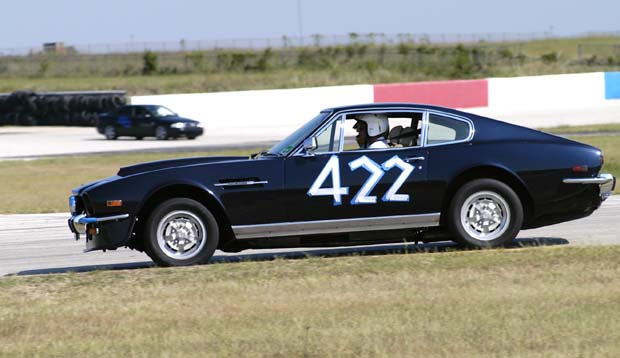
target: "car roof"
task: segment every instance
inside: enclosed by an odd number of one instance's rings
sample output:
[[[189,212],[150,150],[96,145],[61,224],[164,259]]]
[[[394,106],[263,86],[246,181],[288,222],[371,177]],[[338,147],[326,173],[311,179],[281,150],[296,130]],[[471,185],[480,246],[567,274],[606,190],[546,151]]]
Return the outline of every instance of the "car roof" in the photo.
[[[452,108],[433,105],[431,104],[404,102],[386,102],[382,103],[369,103],[357,104],[346,106],[334,107],[326,108],[320,112],[327,112],[331,113],[340,112],[356,111],[371,110],[376,110],[407,109],[411,109],[434,110],[442,112],[455,114],[460,116],[471,117],[472,113],[463,112]]]
[[[427,104],[418,103],[402,102],[387,102],[383,103],[373,103],[359,104],[335,107],[327,108],[321,112],[328,112],[351,111],[360,110],[375,109],[379,110],[386,109],[391,109],[396,107],[400,108],[423,109],[431,110],[435,110],[457,114],[465,114],[465,113],[451,108]]]

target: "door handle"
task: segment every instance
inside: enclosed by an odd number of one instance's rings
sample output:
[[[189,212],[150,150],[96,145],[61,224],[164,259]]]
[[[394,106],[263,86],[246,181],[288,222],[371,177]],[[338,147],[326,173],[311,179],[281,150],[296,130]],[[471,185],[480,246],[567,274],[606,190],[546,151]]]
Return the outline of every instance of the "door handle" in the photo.
[[[411,162],[424,161],[425,159],[425,157],[424,156],[420,156],[418,157],[409,157],[405,159],[405,162]]]

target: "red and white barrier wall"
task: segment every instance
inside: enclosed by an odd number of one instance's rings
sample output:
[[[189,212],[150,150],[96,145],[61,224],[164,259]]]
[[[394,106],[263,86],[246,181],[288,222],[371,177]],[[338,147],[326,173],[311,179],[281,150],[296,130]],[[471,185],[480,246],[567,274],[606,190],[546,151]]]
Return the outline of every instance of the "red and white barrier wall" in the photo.
[[[481,80],[468,80],[440,81],[409,83],[385,84],[374,85],[374,102],[406,102],[423,103],[456,108],[488,107],[488,82],[485,78]]]
[[[207,130],[216,129],[231,135],[238,135],[242,138],[247,131],[257,130],[265,134],[265,140],[280,138],[307,121],[323,108],[362,103],[395,102],[425,103],[456,108],[531,127],[546,127],[558,125],[571,125],[612,122],[620,122],[620,72],[600,73],[591,73],[447,81],[325,87],[294,89],[144,96],[132,97],[131,102],[135,104],[158,104],[165,105],[183,116],[201,121]]]

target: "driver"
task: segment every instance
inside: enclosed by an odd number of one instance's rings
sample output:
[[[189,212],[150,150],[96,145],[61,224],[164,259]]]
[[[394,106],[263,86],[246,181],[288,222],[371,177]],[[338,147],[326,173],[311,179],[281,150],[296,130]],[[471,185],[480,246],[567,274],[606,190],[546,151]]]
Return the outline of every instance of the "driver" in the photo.
[[[353,128],[357,130],[356,140],[361,149],[383,149],[388,148],[387,138],[389,127],[388,119],[385,115],[377,114],[363,114],[356,119],[357,121]]]

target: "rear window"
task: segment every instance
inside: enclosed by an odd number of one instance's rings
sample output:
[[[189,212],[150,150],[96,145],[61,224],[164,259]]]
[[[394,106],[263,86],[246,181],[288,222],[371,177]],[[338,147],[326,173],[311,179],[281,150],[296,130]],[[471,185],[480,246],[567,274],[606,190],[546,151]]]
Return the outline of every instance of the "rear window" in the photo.
[[[429,117],[429,123],[427,137],[427,143],[428,145],[447,143],[466,140],[470,134],[470,127],[468,123],[460,120],[431,113]]]

